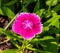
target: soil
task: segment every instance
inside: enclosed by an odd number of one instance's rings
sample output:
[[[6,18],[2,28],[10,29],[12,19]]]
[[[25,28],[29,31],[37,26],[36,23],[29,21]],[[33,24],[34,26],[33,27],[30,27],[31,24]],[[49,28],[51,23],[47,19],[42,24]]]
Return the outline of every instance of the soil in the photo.
[[[4,50],[12,48],[12,45],[9,41],[5,42],[3,42],[7,39],[6,38],[4,34],[1,34],[0,37],[0,50]],[[5,28],[9,22],[9,20],[7,16],[4,16],[0,15],[0,26],[1,28]]]

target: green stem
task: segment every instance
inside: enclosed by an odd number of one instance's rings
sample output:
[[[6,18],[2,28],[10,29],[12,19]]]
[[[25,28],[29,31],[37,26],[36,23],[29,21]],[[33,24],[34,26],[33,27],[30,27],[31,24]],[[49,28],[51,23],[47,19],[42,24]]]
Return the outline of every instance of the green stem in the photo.
[[[28,41],[26,40],[25,39],[22,43],[22,45],[20,49],[19,49],[17,53],[20,52],[21,53],[25,53],[26,47],[28,45]]]
[[[24,53],[24,49],[25,50],[28,43],[27,40],[24,40],[22,44],[22,49],[23,53]]]
[[[51,8],[52,4],[54,0],[50,0],[50,2],[48,10],[48,12]]]
[[[19,13],[16,14],[16,15],[9,23],[4,29],[4,31],[10,26],[16,17]]]
[[[1,2],[2,4],[1,0],[0,1],[0,9],[1,7]]]

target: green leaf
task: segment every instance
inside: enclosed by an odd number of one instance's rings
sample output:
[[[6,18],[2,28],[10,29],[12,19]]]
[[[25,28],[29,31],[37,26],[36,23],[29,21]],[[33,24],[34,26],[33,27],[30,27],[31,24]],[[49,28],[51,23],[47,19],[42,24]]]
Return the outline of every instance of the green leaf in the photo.
[[[58,20],[55,22],[55,27],[59,29],[59,23],[60,15],[57,15]]]
[[[57,50],[58,46],[57,42],[53,41],[53,39],[51,40],[50,38],[50,41],[48,40],[49,38],[49,36],[47,40],[43,41],[40,42],[40,44],[43,48],[45,51],[49,51],[53,53],[57,53]]]
[[[9,6],[14,5],[17,1],[18,0],[13,0],[7,3],[4,3],[4,6]]]
[[[49,5],[53,6],[57,4],[57,0],[48,0],[46,1],[46,5],[50,6]],[[52,3],[51,4],[51,2],[52,2]]]
[[[43,31],[48,31],[49,29],[49,27],[48,26],[44,26],[43,29]],[[47,23],[43,25],[49,24]]]
[[[3,12],[11,19],[15,16],[14,12],[9,8],[7,7],[3,7]]]
[[[58,52],[57,47],[58,49],[58,44],[55,42],[51,42],[49,47],[49,51],[54,52],[52,53],[57,53]]]
[[[58,15],[59,20],[60,19],[60,15]]]
[[[54,25],[54,24],[58,19],[57,13],[53,11],[52,12],[53,17],[51,18],[43,24],[46,28],[47,25],[48,27],[52,25]]]
[[[9,50],[3,50],[2,53],[16,53],[17,49],[11,49]]]
[[[46,51],[42,51],[42,53],[51,53],[53,52]]]
[[[18,42],[14,40],[10,40],[12,44],[18,48],[19,49],[20,49],[20,45],[18,45]]]
[[[51,12],[49,8],[48,11],[45,11],[45,17],[48,18],[51,16]]]
[[[60,0],[56,0],[59,2],[60,2]]]
[[[39,39],[37,38],[33,39],[32,42],[39,43],[46,41],[50,41],[48,42],[54,41],[54,38],[51,36],[44,36],[44,37]]]
[[[3,15],[4,15],[4,14],[1,8],[0,9],[0,14]]]
[[[57,5],[52,9],[57,12],[58,11],[60,11],[60,4]]]
[[[52,36],[44,36],[43,40],[55,39],[52,37]]]
[[[59,19],[57,20],[56,21],[54,24],[55,27],[59,28]],[[58,18],[58,17],[57,16],[57,18]]]
[[[36,52],[37,53],[53,53],[48,51],[43,51],[35,48],[27,47],[27,49],[34,51],[34,53]]]
[[[27,12],[27,9],[23,6],[22,10],[23,12]]]
[[[1,0],[0,1],[0,9],[1,7]]]
[[[37,2],[35,6],[34,11],[35,13],[38,9],[39,11],[40,5],[40,4],[39,0],[37,0]]]
[[[4,29],[0,28],[0,33],[1,33],[8,36],[8,37],[16,39],[22,39],[22,37],[17,35],[13,33],[8,31],[4,31]]]
[[[24,7],[27,7],[30,3],[34,2],[34,0],[26,0],[25,2],[23,0],[20,0],[21,4],[23,3]],[[35,1],[36,1],[36,0]]]
[[[37,11],[36,14],[40,16],[42,19],[43,14],[45,10],[46,9],[41,9]]]

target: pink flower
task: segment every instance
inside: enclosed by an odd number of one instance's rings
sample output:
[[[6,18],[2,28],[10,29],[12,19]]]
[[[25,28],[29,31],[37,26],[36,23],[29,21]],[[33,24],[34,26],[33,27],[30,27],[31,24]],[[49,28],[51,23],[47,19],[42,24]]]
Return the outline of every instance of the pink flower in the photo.
[[[22,36],[24,39],[29,40],[35,37],[36,34],[40,34],[42,31],[42,26],[40,17],[33,13],[29,13],[23,12],[24,13],[20,13],[16,18],[12,26],[13,31],[18,34]]]

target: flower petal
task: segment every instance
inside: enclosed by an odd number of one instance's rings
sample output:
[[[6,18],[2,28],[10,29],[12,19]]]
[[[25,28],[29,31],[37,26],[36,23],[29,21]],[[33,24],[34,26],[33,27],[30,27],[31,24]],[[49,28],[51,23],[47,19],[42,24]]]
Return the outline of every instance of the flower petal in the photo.
[[[29,40],[35,37],[35,35],[33,31],[33,30],[28,31],[26,30],[22,30],[22,31],[21,35],[24,39]]]
[[[40,23],[40,17],[37,15],[33,13],[30,13],[29,17],[30,19],[33,23],[34,24]]]
[[[35,34],[40,34],[42,31],[42,24],[37,24],[35,25],[34,25],[33,29]]]
[[[12,26],[13,31],[18,34],[20,33],[20,27],[21,29],[19,22],[20,21],[15,21]]]
[[[19,14],[15,20],[20,20],[20,22],[24,22],[22,21],[27,20],[29,14],[27,13],[20,13],[20,16]]]

